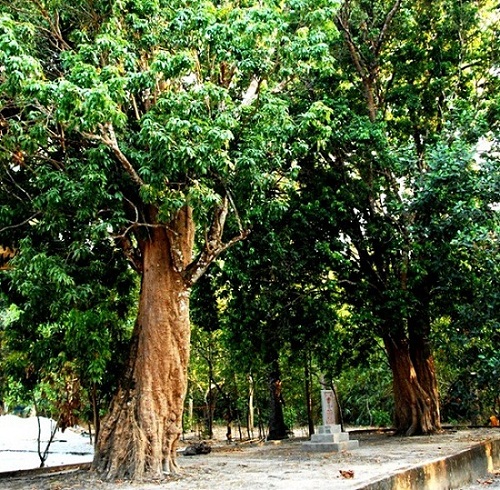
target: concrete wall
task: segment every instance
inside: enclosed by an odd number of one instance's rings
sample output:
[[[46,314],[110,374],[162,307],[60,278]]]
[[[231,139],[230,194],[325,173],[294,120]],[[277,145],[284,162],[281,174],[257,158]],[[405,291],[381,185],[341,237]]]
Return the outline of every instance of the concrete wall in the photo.
[[[438,460],[374,482],[358,488],[365,490],[447,490],[458,489],[475,481],[479,478],[487,476],[489,472],[500,468],[500,439],[495,439],[474,446],[450,457]]]

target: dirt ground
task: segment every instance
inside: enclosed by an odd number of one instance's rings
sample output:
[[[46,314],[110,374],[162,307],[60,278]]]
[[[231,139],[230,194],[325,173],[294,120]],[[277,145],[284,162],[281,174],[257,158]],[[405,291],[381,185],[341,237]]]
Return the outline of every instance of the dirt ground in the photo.
[[[350,438],[359,440],[359,448],[348,452],[334,453],[321,453],[305,451],[302,444],[308,439],[300,437],[278,442],[237,442],[229,444],[223,441],[210,441],[212,451],[208,455],[185,456],[180,451],[178,459],[183,472],[179,475],[162,480],[139,483],[122,481],[110,483],[99,480],[96,475],[88,471],[65,472],[48,476],[25,476],[14,478],[0,478],[0,490],[149,490],[161,488],[169,490],[258,489],[286,490],[355,489],[394,473],[457,453],[483,441],[500,437],[500,430],[496,428],[447,430],[440,434],[408,438],[401,438],[385,432],[365,432],[351,431]],[[470,488],[500,488],[500,475],[487,475]],[[186,441],[181,449],[193,442]]]

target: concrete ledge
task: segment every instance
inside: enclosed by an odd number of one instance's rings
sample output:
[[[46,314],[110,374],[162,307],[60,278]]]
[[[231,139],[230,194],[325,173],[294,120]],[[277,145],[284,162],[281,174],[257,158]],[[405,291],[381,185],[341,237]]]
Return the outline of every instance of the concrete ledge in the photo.
[[[82,470],[90,470],[91,466],[91,461],[86,463],[80,463],[66,464],[39,468],[16,470],[0,472],[0,482],[2,479],[17,478],[30,478],[40,476],[53,475],[57,475],[74,472]]]
[[[418,466],[357,488],[361,490],[447,490],[458,489],[473,482],[477,479],[485,476],[496,468],[500,468],[500,439],[494,439],[474,446],[451,456]]]

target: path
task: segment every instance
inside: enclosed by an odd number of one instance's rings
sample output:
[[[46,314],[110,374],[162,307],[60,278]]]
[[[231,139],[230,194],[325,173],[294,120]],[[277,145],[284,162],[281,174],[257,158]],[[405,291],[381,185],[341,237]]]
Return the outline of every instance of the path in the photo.
[[[360,439],[360,448],[350,452],[338,453],[312,453],[302,450],[302,440],[294,439],[278,443],[236,444],[215,443],[211,454],[190,457],[178,456],[183,472],[182,476],[161,482],[161,488],[169,490],[210,490],[214,488],[255,490],[264,488],[275,490],[318,490],[332,488],[339,490],[355,489],[394,473],[455,454],[489,439],[500,439],[500,430],[487,428],[444,432],[438,435],[407,438],[400,438],[381,433],[351,433],[351,439]],[[90,488],[101,490],[150,490],[158,488],[159,481],[132,485],[126,482],[114,484],[99,480],[87,471],[48,477],[0,480],[0,490],[86,490]]]

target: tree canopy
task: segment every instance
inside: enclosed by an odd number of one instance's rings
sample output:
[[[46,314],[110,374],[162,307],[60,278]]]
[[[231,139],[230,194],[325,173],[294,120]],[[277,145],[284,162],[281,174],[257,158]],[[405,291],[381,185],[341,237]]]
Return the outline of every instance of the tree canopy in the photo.
[[[55,0],[0,1],[0,227],[2,331],[0,348],[8,353],[1,368],[15,378],[25,378],[27,387],[75,372],[94,402],[112,400],[98,440],[94,468],[109,478],[157,477],[175,469],[176,445],[182,430],[182,409],[187,388],[190,341],[189,299],[194,286],[195,319],[198,343],[220,341],[247,376],[262,364],[274,383],[278,378],[287,353],[310,375],[311,366],[332,376],[340,369],[378,359],[383,347],[392,372],[396,430],[408,434],[433,432],[441,426],[437,365],[460,356],[457,350],[441,348],[445,338],[484,356],[485,365],[496,367],[497,350],[478,338],[495,340],[494,329],[498,327],[499,217],[500,188],[498,148],[499,74],[498,7],[492,2],[349,0],[338,2],[303,0],[276,1],[82,0],[69,4]],[[219,266],[211,277],[200,280],[214,261]],[[449,376],[463,376],[459,368],[447,370]]]

